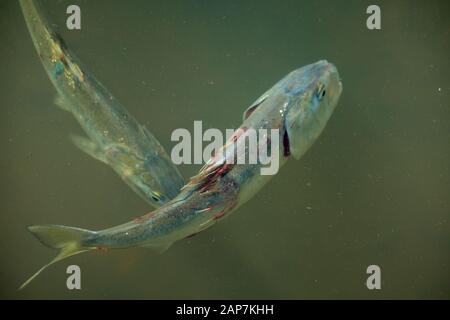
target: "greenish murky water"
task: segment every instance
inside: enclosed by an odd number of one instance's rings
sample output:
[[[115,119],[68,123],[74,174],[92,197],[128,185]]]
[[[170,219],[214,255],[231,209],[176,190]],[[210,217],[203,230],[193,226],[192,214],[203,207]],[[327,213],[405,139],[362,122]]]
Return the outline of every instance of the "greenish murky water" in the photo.
[[[290,298],[450,298],[450,145],[449,64],[450,40],[449,5],[444,1],[377,1],[382,13],[382,30],[370,31],[366,27],[368,1],[171,1],[44,1],[52,20],[63,27],[68,4],[78,3],[82,10],[82,31],[60,30],[68,45],[119,100],[171,150],[170,134],[176,127],[192,128],[194,120],[203,120],[205,127],[232,128],[240,125],[242,111],[258,96],[292,69],[326,58],[338,67],[345,88],[338,107],[320,139],[300,161],[290,161],[266,187],[228,219],[193,238],[179,242],[163,255],[155,255],[144,249],[119,250],[107,253],[92,252],[71,258],[48,269],[25,290],[17,293],[17,286],[55,254],[36,241],[24,228],[31,224],[55,223],[98,229],[120,224],[151,209],[108,168],[79,151],[68,139],[69,133],[82,133],[73,117],[52,105],[55,92],[38,59],[16,0],[0,2],[0,54],[1,156],[0,249],[2,254],[0,272],[0,297],[5,298]],[[72,263],[82,267],[82,291],[69,291],[66,287],[66,267]],[[373,263],[381,267],[382,289],[369,291],[366,286],[366,268]],[[184,177],[192,176],[200,166],[181,167]]]

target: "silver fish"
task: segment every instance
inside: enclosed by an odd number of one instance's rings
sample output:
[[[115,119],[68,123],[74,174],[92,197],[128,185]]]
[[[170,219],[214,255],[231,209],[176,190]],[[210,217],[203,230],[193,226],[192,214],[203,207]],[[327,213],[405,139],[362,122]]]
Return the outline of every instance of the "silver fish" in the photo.
[[[58,93],[56,102],[59,106],[73,115],[89,137],[71,136],[74,143],[85,152],[108,165],[138,194],[152,205],[158,207],[175,197],[185,183],[179,171],[156,138],[127,111],[112,95],[87,69],[67,47],[61,37],[52,28],[38,1],[29,0],[20,0],[21,7],[31,36],[42,63],[50,79]]]
[[[273,176],[260,174],[261,164],[229,164],[225,159],[228,155],[227,150],[232,147],[241,152],[248,153],[250,148],[235,148],[239,144],[244,143],[249,128],[258,129],[278,129],[278,134],[273,142],[267,135],[266,144],[271,146],[271,151],[278,154],[280,167],[292,156],[298,159],[308,150],[323,130],[337,104],[342,91],[342,86],[336,67],[324,59],[318,62],[293,71],[275,85],[252,104],[244,113],[244,121],[236,133],[206,165],[188,183],[174,199],[152,212],[126,223],[104,230],[98,231],[55,225],[30,226],[29,230],[46,246],[60,250],[56,258],[42,268],[21,287],[26,285],[44,269],[55,262],[87,250],[124,248],[138,246],[150,247],[158,251],[166,250],[172,243],[195,234],[211,226],[250,199]]]

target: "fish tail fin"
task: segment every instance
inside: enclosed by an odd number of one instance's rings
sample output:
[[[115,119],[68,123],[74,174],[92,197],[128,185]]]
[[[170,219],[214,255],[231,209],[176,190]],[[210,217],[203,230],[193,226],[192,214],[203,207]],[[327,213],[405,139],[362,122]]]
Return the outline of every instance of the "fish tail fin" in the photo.
[[[82,243],[95,232],[78,228],[56,225],[35,225],[28,227],[28,230],[43,244],[48,247],[60,250],[57,256],[47,264],[41,268],[20,286],[19,290],[23,289],[26,286],[44,270],[54,263],[69,257],[85,251],[91,250],[91,247],[85,247]]]

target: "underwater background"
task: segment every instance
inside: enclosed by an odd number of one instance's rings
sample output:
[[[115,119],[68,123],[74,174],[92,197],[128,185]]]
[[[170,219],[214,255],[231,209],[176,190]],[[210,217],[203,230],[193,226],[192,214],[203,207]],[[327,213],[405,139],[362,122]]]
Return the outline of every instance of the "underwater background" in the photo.
[[[168,151],[175,145],[169,138],[175,128],[193,128],[193,120],[202,120],[205,128],[238,128],[243,110],[289,71],[324,58],[337,65],[344,87],[340,102],[321,137],[300,161],[291,160],[257,195],[224,221],[192,238],[178,242],[160,256],[143,248],[89,253],[73,257],[50,267],[22,291],[16,291],[20,284],[56,254],[39,243],[26,229],[26,225],[51,223],[98,229],[114,226],[150,211],[150,207],[127,187],[110,168],[84,154],[69,141],[69,133],[83,133],[74,117],[54,106],[55,91],[36,54],[17,0],[0,1],[0,174],[0,299],[175,299],[251,299],[381,299],[450,298],[450,104],[450,39],[449,4],[445,1],[112,1],[42,1],[66,42],[88,68],[137,119],[151,130]],[[70,31],[65,28],[66,7],[78,3],[82,13],[82,31]],[[66,268],[73,263],[81,267],[82,290],[66,289]],[[368,290],[366,268],[373,263],[381,268],[382,290]],[[371,4],[380,5],[382,30],[368,30],[366,8]],[[192,177],[201,166],[181,166],[184,178]]]

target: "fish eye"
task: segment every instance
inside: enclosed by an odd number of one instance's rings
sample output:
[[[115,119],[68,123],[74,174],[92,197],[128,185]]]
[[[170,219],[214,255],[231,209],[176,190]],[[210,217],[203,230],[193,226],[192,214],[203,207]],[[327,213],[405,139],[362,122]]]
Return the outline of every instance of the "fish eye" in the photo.
[[[160,194],[157,192],[152,192],[151,198],[156,202],[159,202],[160,200]]]
[[[324,84],[322,83],[321,82],[318,86],[317,90],[316,95],[319,100],[321,100],[325,97],[326,93],[326,89]]]

